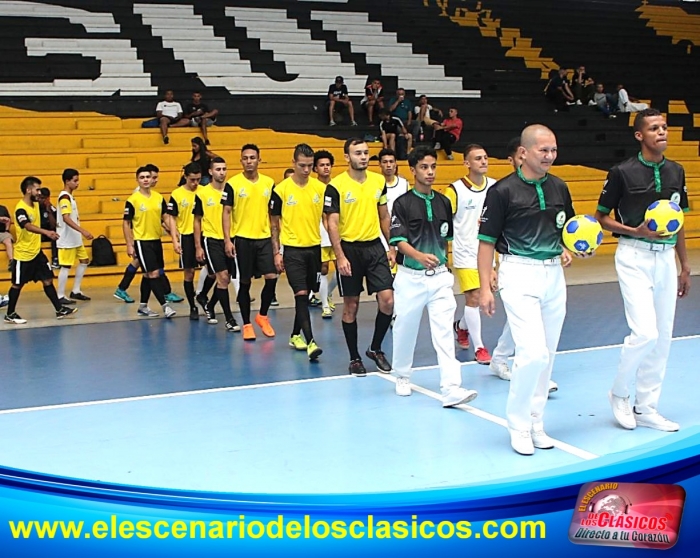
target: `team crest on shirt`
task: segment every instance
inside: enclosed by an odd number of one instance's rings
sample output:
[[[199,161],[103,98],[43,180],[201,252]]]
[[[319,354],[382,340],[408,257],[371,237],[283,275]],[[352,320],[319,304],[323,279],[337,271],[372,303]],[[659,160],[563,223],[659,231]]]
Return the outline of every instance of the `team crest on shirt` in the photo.
[[[440,234],[443,238],[447,236],[449,228],[449,226],[447,222],[443,222],[440,227]]]
[[[476,205],[473,199],[471,198],[469,199],[468,199],[465,206],[463,207],[467,210],[472,210],[476,209]]]
[[[671,196],[670,201],[675,203],[678,204],[680,203],[680,199],[681,199],[680,193],[676,192],[674,192]]]
[[[293,195],[289,195],[287,199],[286,204],[288,206],[292,206],[297,204],[297,201],[295,200]]]
[[[210,207],[216,205],[216,204],[215,200],[212,197],[208,198],[206,205]]]
[[[353,197],[351,192],[349,191],[348,191],[345,196],[344,202],[347,203],[354,203],[356,200],[357,199]]]
[[[390,227],[391,229],[398,228],[401,226],[396,215],[392,215],[391,218]]]
[[[180,204],[182,206],[180,207],[186,208],[190,206],[189,202],[187,199],[183,199]]]
[[[314,196],[313,201],[314,202],[312,203],[317,204],[320,202],[320,195],[318,193]]]
[[[246,193],[245,188],[241,188],[238,195],[239,198],[244,198],[248,196],[247,191]]]
[[[560,211],[556,216],[556,227],[562,229],[566,221],[566,215],[564,211]]]
[[[266,188],[263,193],[263,197],[268,198],[270,197],[270,194],[271,192],[269,188]]]
[[[139,209],[142,213],[143,212],[147,211],[147,209],[146,205],[142,203],[139,207]]]

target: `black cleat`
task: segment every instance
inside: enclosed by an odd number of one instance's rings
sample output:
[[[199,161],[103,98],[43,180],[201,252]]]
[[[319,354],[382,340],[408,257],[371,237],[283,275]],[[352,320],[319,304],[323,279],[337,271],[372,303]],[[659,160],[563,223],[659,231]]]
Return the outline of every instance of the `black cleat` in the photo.
[[[69,316],[77,312],[79,310],[75,307],[69,307],[63,306],[58,310],[56,311],[56,315],[57,319],[61,319],[65,317]]]
[[[59,299],[59,303],[64,306],[76,304],[74,300],[70,300],[64,297],[63,297]]]
[[[367,349],[366,356],[375,362],[380,372],[389,373],[392,369],[391,365],[386,358],[385,354],[381,351],[372,351],[371,349]]]
[[[190,311],[189,319],[192,321],[198,321],[199,319],[199,312],[197,308],[193,306]]]
[[[227,331],[232,332],[240,332],[241,330],[241,326],[236,322],[235,318],[230,319],[232,320],[226,322],[226,327]]]
[[[359,377],[366,377],[366,370],[363,363],[361,359],[355,359],[350,362],[348,370],[351,375]]]
[[[77,293],[71,292],[69,296],[69,298],[73,300],[84,301],[89,301],[92,299],[81,292]]]

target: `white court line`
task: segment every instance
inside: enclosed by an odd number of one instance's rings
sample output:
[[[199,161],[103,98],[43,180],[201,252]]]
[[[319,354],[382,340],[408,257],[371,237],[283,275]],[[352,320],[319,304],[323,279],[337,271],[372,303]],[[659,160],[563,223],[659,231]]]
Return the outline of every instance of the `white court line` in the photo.
[[[507,420],[482,410],[478,409],[466,404],[462,404],[454,407],[467,412],[479,418],[489,421],[507,429]],[[554,446],[561,450],[584,460],[592,460],[600,456],[553,438]],[[412,389],[417,392],[439,401],[442,402],[442,397],[437,393],[417,385],[411,384]],[[393,375],[377,374],[380,377],[390,382],[396,383],[396,379]]]

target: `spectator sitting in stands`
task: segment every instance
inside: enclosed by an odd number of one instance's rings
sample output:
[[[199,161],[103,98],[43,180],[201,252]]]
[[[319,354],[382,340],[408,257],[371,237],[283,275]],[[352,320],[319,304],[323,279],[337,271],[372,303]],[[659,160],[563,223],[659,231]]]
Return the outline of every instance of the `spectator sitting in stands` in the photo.
[[[421,95],[419,98],[418,105],[414,107],[414,120],[419,123],[419,134],[421,129],[426,131],[430,131],[430,135],[427,139],[431,139],[432,137],[432,113],[437,113],[437,114],[441,120],[443,117],[443,112],[439,108],[431,106],[426,95]],[[422,126],[423,124],[428,124],[424,129]],[[419,139],[418,137],[414,137],[415,141]]]
[[[199,165],[201,172],[201,178],[199,183],[202,187],[211,183],[210,167],[210,161],[218,155],[208,150],[203,140],[198,137],[191,138],[192,154],[190,162],[194,162]],[[178,186],[184,185],[187,181],[183,173]]]
[[[397,137],[399,133],[406,139],[407,143],[406,153],[411,152],[412,142],[412,136],[407,130],[400,118],[391,115],[387,109],[383,109],[379,111],[379,127],[384,149],[390,149],[396,154],[396,149]]]
[[[561,67],[558,72],[551,77],[545,89],[545,95],[555,106],[555,111],[567,111],[569,104],[574,104],[574,96],[570,89],[567,77],[567,70]]]
[[[40,225],[42,229],[50,231],[56,231],[56,226],[57,210],[52,204],[50,197],[51,193],[49,188],[43,187],[40,190],[40,195],[36,198],[40,208]],[[42,234],[42,242],[51,242],[51,256],[52,254],[51,264],[53,269],[59,269],[58,258],[58,251],[56,241]]]
[[[180,104],[174,100],[174,94],[172,90],[166,90],[164,100],[158,103],[156,109],[156,115],[159,120],[161,130],[164,144],[169,144],[168,127],[181,127],[189,125],[189,119],[184,117],[182,108]]]
[[[626,90],[622,84],[617,85],[618,97],[618,110],[621,112],[639,112],[649,108],[648,104],[640,102],[636,99],[629,96]]]
[[[192,96],[192,101],[187,105],[184,116],[188,119],[191,126],[199,126],[206,145],[210,144],[208,137],[207,128],[215,124],[219,112],[218,109],[210,110],[206,104],[202,103],[202,94],[199,92],[194,92]]]
[[[351,121],[351,126],[357,126],[354,116],[354,107],[350,99],[347,87],[342,76],[337,76],[334,83],[330,85],[328,90],[329,108],[329,125],[332,126],[336,125],[334,118],[334,112],[336,103],[339,103],[341,107],[345,107],[348,111]]]
[[[398,117],[413,137],[418,137],[420,130],[420,122],[413,120],[413,105],[406,97],[405,89],[399,87],[396,91],[396,95],[390,99],[388,109],[392,116]]]
[[[600,83],[596,85],[596,91],[593,97],[593,102],[602,113],[608,118],[616,118],[616,114],[612,114],[617,110],[618,101],[615,96],[604,92],[604,85]]]
[[[13,238],[9,231],[12,224],[12,220],[9,212],[5,206],[0,205],[0,244],[4,244],[8,259],[8,264],[11,268],[11,264],[13,257]]]
[[[379,79],[375,79],[365,87],[365,95],[360,104],[367,110],[369,123],[371,126],[373,123],[375,105],[379,110],[384,109],[383,89]]]
[[[441,124],[433,123],[434,135],[434,148],[438,150],[443,148],[448,160],[453,160],[452,149],[452,145],[459,140],[463,126],[463,122],[458,116],[458,110],[454,107],[449,109],[448,114],[448,118],[444,119]]]
[[[586,74],[585,66],[581,65],[575,70],[572,84],[574,97],[577,105],[588,104],[593,98],[595,83],[593,79]]]

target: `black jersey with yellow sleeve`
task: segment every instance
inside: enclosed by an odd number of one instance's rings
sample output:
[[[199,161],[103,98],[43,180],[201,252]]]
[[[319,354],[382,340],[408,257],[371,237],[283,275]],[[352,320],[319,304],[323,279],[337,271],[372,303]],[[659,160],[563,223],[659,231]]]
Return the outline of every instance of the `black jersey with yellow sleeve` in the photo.
[[[209,185],[199,188],[196,193],[193,214],[202,218],[201,230],[204,237],[221,240],[225,239],[224,238],[222,219],[223,211],[222,198],[223,190],[218,190],[210,183]]]
[[[243,173],[239,173],[230,179],[225,186],[221,201],[223,205],[232,207],[232,213],[231,236],[252,239],[261,239],[270,238],[269,208],[274,182],[272,178],[259,173],[257,181],[253,182],[246,178]]]
[[[37,227],[40,227],[41,214],[39,204],[35,203],[29,205],[24,200],[20,200],[15,207],[15,222],[17,225],[17,237],[14,246],[14,259],[18,261],[31,261],[37,256],[41,249],[41,235],[26,230],[26,225],[30,223]]]
[[[196,193],[199,187],[193,191],[183,185],[172,192],[170,200],[168,204],[168,213],[172,216],[176,218],[176,224],[178,232],[182,235],[186,235],[193,234],[193,228],[194,218],[193,211]]]
[[[382,235],[378,211],[378,206],[387,204],[387,191],[385,179],[381,174],[367,171],[365,182],[360,183],[351,178],[347,171],[334,178],[326,188],[324,211],[329,214],[339,213],[339,233],[342,240],[347,242],[370,241],[378,239]]]
[[[280,243],[284,246],[288,246],[300,248],[316,246],[320,246],[321,242],[319,222],[321,223],[326,185],[314,178],[309,178],[307,184],[299,187],[290,177],[277,184],[273,190],[270,203],[270,214],[274,216],[281,216],[281,224]]]
[[[162,195],[158,192],[151,190],[149,196],[143,195],[140,190],[133,193],[126,201],[124,213],[124,220],[131,222],[134,240],[144,241],[145,240],[157,240],[161,238],[162,234],[162,216],[167,213],[168,207]]]

